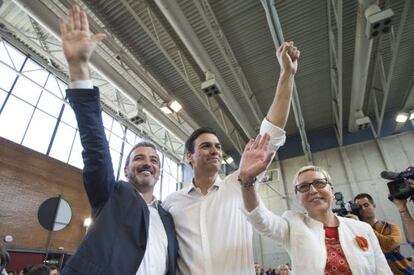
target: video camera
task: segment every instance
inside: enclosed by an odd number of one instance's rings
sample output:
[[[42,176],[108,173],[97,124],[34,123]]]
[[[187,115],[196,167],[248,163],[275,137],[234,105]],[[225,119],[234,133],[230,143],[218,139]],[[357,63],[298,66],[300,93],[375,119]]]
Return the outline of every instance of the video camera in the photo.
[[[414,189],[412,188],[407,180],[410,179],[414,179],[414,167],[408,167],[405,171],[399,172],[385,171],[381,172],[381,177],[385,179],[392,180],[387,183],[390,194],[388,198],[392,201],[394,199],[405,200],[410,197],[414,198]]]
[[[361,206],[350,201],[346,203],[344,201],[343,194],[340,192],[335,192],[334,196],[336,201],[336,205],[340,206],[338,207],[333,209],[333,212],[337,214],[338,216],[342,216],[343,217],[350,213],[358,216],[361,208]]]

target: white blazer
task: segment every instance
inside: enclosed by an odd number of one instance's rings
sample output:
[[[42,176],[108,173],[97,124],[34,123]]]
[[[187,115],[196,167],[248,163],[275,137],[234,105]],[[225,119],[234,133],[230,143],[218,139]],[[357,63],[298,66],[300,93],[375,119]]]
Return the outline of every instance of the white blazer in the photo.
[[[302,213],[295,211],[287,211],[280,217],[271,212],[261,203],[258,207],[249,213],[246,212],[248,220],[259,233],[273,239],[283,246],[288,252],[291,258],[292,264],[292,274],[310,274],[315,275],[324,273],[327,257],[327,252],[325,242],[325,235],[323,224]],[[372,228],[366,223],[347,218],[338,217],[339,221],[338,233],[341,246],[353,275],[386,274],[392,274],[384,255],[381,250],[378,240],[374,233]],[[360,248],[356,241],[356,236],[364,237],[368,242],[368,248],[365,252]]]

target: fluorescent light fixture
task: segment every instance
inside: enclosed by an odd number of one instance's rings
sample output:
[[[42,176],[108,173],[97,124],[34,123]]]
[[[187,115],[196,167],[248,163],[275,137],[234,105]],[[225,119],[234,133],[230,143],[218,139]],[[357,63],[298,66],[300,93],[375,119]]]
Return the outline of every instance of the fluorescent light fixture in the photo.
[[[166,114],[172,114],[173,112],[169,107],[165,105],[166,106],[162,106],[160,109]]]
[[[227,164],[231,165],[230,164],[234,162],[233,158],[230,156],[229,156],[224,160],[228,163]]]
[[[396,120],[395,118],[396,122],[401,123],[405,123],[407,120],[409,116],[408,113],[399,113],[396,118]]]
[[[172,101],[168,104],[168,108],[169,106],[171,110],[172,109],[175,112],[177,112],[181,110],[182,108],[181,104],[180,104],[175,100],[173,101]]]
[[[409,118],[410,120],[414,120],[414,110],[412,111],[410,111],[410,115]]]
[[[85,227],[89,227],[91,225],[92,221],[93,220],[89,217],[85,219],[83,225]]]

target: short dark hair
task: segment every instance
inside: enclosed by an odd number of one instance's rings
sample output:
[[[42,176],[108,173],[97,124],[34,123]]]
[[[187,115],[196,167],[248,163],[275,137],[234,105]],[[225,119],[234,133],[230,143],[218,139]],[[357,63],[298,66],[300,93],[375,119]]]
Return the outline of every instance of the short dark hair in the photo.
[[[366,193],[361,193],[357,195],[356,195],[354,199],[354,203],[357,201],[355,200],[367,198],[368,200],[371,204],[375,204],[374,200],[373,200],[372,196]]]
[[[39,264],[34,266],[29,270],[28,275],[49,275],[51,270],[50,269],[49,267],[43,264]]]
[[[133,151],[134,152],[136,148],[142,147],[148,147],[152,148],[156,151],[157,150],[155,145],[152,143],[147,141],[143,141],[138,143],[130,150],[130,151],[127,156],[125,163],[125,167],[127,167],[129,165],[130,161],[130,157]]]
[[[185,151],[186,153],[191,152],[189,153],[194,153],[194,143],[197,138],[201,135],[207,133],[217,136],[216,132],[211,128],[207,127],[202,127],[200,128],[199,128],[192,133],[185,143]]]

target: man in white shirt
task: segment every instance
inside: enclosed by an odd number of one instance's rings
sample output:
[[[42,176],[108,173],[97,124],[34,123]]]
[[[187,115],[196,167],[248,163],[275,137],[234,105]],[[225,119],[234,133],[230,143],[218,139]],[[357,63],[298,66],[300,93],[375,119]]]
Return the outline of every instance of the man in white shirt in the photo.
[[[238,181],[238,171],[221,180],[218,174],[223,156],[220,143],[213,129],[201,128],[194,132],[186,142],[186,156],[193,170],[194,178],[189,186],[168,196],[163,203],[164,208],[173,215],[179,246],[179,256],[177,262],[179,274],[195,274],[199,275],[224,274],[254,274],[254,268],[252,234],[252,228],[242,211],[243,207],[240,185],[251,185],[255,182],[244,183]],[[288,117],[290,105],[293,79],[297,69],[300,52],[293,46],[293,42],[286,42],[278,50],[278,58],[281,70],[275,96],[267,115],[263,121],[260,130],[261,135],[267,133],[271,136],[264,135],[274,151],[284,144],[285,138],[284,127]],[[255,163],[251,163],[246,166],[254,167]],[[258,169],[257,175],[267,167],[262,169]],[[257,163],[270,163],[257,160]]]

